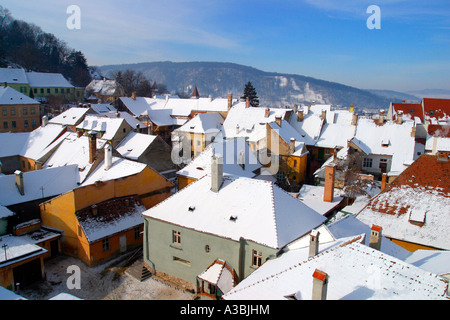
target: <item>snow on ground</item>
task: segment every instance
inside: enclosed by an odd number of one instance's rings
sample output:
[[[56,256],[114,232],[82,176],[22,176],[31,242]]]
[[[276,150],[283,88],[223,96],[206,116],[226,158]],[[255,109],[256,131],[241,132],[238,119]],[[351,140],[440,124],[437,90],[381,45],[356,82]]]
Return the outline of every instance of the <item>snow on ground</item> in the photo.
[[[46,279],[38,282],[25,289],[20,289],[18,294],[30,300],[47,300],[61,293],[67,293],[85,300],[191,300],[195,298],[194,294],[174,288],[152,278],[150,278],[141,282],[126,273],[127,266],[127,259],[133,254],[131,252],[103,264],[90,268],[81,261],[75,258],[61,255],[57,257],[45,261],[45,271]],[[67,272],[68,267],[73,265],[79,266],[81,273],[80,289],[69,289],[68,285],[73,284],[73,272]]]

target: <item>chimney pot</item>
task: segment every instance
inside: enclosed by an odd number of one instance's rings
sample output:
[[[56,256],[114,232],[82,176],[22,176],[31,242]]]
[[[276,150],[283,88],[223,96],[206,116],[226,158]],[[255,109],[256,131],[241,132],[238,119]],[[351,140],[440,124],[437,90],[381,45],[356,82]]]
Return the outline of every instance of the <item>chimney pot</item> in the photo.
[[[381,190],[379,191],[383,191],[386,187],[387,183],[387,174],[385,173],[383,173],[382,177],[381,186]]]
[[[270,110],[271,109],[267,108],[265,110],[265,118],[268,118],[270,114]]]
[[[132,92],[131,97],[133,100],[136,100],[136,92]]]
[[[230,110],[232,106],[232,94],[230,94],[232,93],[228,94],[228,110]]]
[[[403,120],[403,111],[398,111],[396,121],[397,124],[402,124]]]
[[[380,250],[381,246],[382,233],[382,229],[380,226],[376,225],[372,225],[369,243],[369,246],[374,249],[379,250]]]
[[[211,190],[215,192],[219,191],[221,186],[223,183],[223,157],[220,155],[213,154],[212,158],[211,171]]]
[[[358,114],[354,113],[352,115],[352,120],[351,125],[352,125],[356,126],[358,121]]]
[[[326,120],[326,115],[327,111],[326,110],[322,110],[321,116],[321,120]]]
[[[304,118],[304,114],[303,110],[298,110],[297,113],[297,120],[298,122],[302,122]]]
[[[384,124],[385,116],[385,110],[381,109],[379,112],[379,116],[378,123],[379,125],[383,125]]]
[[[24,195],[24,185],[23,176],[23,172],[19,170],[16,170],[14,173],[16,177],[16,185],[18,188],[21,195]]]
[[[328,279],[328,274],[318,269],[316,269],[313,274],[313,283],[312,300],[326,300],[327,293]]]
[[[296,104],[294,104],[293,111],[293,113],[297,113],[298,109],[298,105]]]
[[[326,166],[325,173],[325,179],[324,196],[323,201],[328,202],[332,202],[334,198],[334,190],[335,170],[335,164],[331,164]]]
[[[48,119],[47,115],[44,115],[42,118],[42,127],[45,127],[48,123]]]
[[[250,105],[250,102],[248,96],[246,99],[246,105],[245,105],[247,109]]]

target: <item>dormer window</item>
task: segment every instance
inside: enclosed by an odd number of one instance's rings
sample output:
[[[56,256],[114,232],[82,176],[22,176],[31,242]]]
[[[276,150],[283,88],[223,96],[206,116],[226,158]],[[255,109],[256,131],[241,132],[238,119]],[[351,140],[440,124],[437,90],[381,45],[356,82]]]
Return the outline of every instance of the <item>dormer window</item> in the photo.
[[[195,210],[195,206],[191,206],[187,209],[191,212],[194,212]]]
[[[236,221],[238,217],[235,215],[231,215],[229,219],[230,221],[235,222],[236,222]]]

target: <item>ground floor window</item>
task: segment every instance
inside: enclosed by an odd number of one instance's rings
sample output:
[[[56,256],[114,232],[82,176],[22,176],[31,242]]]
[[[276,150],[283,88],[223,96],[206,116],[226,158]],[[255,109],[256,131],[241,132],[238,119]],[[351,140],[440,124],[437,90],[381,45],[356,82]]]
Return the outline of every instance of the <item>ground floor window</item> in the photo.
[[[102,244],[103,248],[103,252],[106,252],[110,250],[110,242],[108,237],[107,239],[103,239]]]

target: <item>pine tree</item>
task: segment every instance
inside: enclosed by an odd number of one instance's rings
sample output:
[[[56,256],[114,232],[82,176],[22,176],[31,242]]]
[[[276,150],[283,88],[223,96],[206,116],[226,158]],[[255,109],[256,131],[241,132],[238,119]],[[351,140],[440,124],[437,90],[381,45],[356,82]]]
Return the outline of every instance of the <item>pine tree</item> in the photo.
[[[244,92],[244,93],[241,99],[246,100],[248,97],[251,106],[254,107],[259,107],[259,99],[257,95],[257,93],[251,82],[250,81],[245,85]]]

